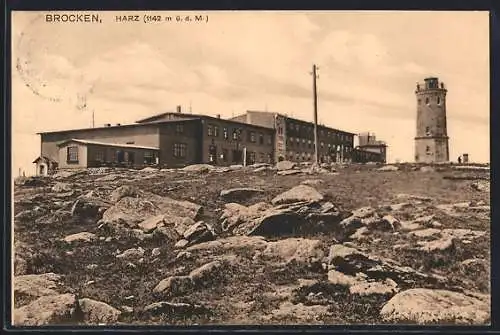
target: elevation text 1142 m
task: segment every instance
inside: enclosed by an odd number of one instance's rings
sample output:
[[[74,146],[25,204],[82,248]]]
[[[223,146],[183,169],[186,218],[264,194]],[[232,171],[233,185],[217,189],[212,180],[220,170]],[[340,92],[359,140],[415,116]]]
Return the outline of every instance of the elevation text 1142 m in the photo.
[[[174,15],[176,16],[166,15],[144,14],[142,15],[119,15],[115,16],[115,22],[132,22],[155,23],[159,23],[163,22],[172,23],[208,23],[209,18],[208,15]]]

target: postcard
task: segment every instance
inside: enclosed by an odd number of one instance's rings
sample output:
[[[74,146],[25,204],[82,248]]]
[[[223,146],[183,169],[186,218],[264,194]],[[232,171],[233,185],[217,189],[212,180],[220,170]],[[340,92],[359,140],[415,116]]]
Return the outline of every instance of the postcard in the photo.
[[[487,325],[491,324],[490,245],[489,12],[480,11],[13,11],[11,16],[12,152],[12,323],[14,327],[67,326],[324,325]]]

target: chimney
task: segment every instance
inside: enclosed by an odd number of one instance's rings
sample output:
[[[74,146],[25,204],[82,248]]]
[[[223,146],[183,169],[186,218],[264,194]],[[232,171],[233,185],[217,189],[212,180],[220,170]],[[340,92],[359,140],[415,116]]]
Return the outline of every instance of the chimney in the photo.
[[[176,108],[177,113],[181,113],[181,107],[179,104]]]
[[[222,115],[218,114],[216,115],[219,120],[221,117],[221,116]]]

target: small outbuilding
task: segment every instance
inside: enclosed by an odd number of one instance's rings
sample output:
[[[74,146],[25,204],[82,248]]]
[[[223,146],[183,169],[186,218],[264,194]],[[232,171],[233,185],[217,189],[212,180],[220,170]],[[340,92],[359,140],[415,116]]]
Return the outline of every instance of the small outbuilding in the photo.
[[[36,175],[42,176],[46,176],[48,175],[57,169],[58,165],[56,161],[44,156],[40,156],[34,160],[33,163],[36,164]]]

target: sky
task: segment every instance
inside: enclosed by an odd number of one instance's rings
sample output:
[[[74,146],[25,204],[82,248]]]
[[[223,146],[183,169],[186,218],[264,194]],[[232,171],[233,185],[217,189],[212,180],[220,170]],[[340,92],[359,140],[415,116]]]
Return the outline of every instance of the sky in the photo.
[[[44,18],[47,12],[14,12],[12,18],[12,116],[13,174],[22,169],[29,175],[35,172],[32,162],[40,153],[40,139],[36,132],[91,127],[93,110],[96,126],[108,123],[131,123],[148,116],[175,109],[180,104],[184,111],[228,118],[252,110],[264,110],[286,114],[309,121],[313,121],[312,64],[318,65],[318,117],[320,123],[355,133],[370,131],[388,143],[388,161],[412,161],[414,156],[414,138],[416,131],[416,83],[429,76],[439,77],[447,86],[447,110],[450,159],[455,160],[461,153],[468,153],[471,161],[489,163],[489,29],[488,12],[386,12],[334,11],[308,12],[229,11],[225,12],[156,12],[151,14],[174,17],[171,22],[115,22],[115,16],[139,14],[142,21],[144,12],[97,12],[102,23],[47,23]],[[205,15],[207,22],[176,22],[175,15]]]

